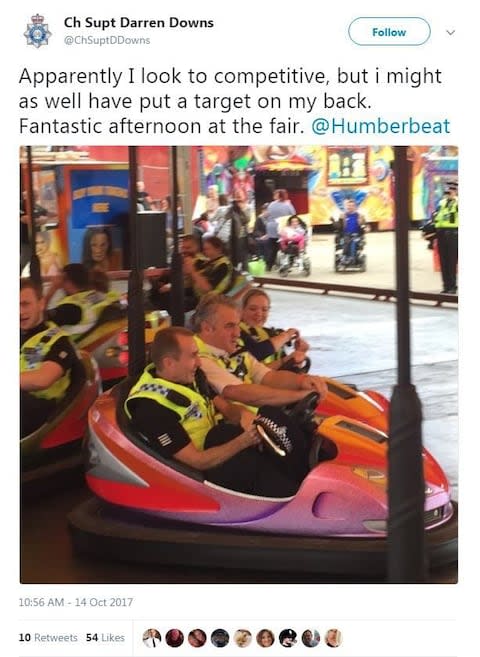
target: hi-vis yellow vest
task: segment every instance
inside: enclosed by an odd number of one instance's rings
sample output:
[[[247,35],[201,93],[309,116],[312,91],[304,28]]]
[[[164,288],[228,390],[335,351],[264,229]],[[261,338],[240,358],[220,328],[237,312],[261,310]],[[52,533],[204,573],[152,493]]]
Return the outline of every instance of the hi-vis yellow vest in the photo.
[[[77,340],[85,333],[94,326],[102,309],[112,303],[112,299],[107,299],[107,295],[93,290],[88,290],[66,296],[60,301],[59,306],[67,304],[79,307],[81,311],[81,319],[79,323],[74,325],[63,325],[62,328],[69,334],[72,339]]]
[[[155,372],[154,364],[150,364],[144,371],[138,381],[132,388],[125,403],[125,411],[130,419],[131,415],[128,404],[130,400],[138,398],[150,399],[175,412],[180,416],[179,422],[188,434],[192,442],[198,450],[203,450],[206,436],[208,432],[215,424],[215,411],[212,401],[200,394],[194,385],[195,389],[154,376]]]
[[[203,273],[208,280],[208,275],[221,265],[223,264],[227,265],[227,273],[211,292],[215,292],[218,294],[224,294],[230,290],[233,285],[235,278],[235,274],[232,262],[225,256],[221,256],[207,264],[201,269],[202,275]],[[205,293],[194,286],[194,293],[199,298]]]
[[[207,358],[213,361],[240,379],[245,383],[253,383],[253,378],[250,369],[250,361],[251,355],[247,352],[243,351],[232,356],[221,357],[214,354],[210,351],[208,347],[198,335],[194,336],[199,352],[199,356]]]
[[[48,353],[55,342],[62,337],[68,337],[63,331],[52,323],[48,323],[48,328],[36,334],[29,339],[21,346],[20,353],[20,373],[35,371],[39,369]],[[64,397],[67,390],[70,385],[70,371],[66,371],[61,378],[56,381],[47,389],[29,392],[33,395],[39,398],[59,401]]]
[[[249,334],[252,338],[258,342],[262,342],[271,338],[275,334],[273,330],[270,330],[265,327],[250,327],[244,321],[240,322],[240,327],[244,332]],[[267,365],[277,360],[280,360],[285,354],[283,350],[280,350],[263,359],[261,362]],[[240,340],[243,347],[244,345],[243,340]]]
[[[254,382],[251,370],[251,358],[254,358],[249,352],[243,351],[231,356],[220,357],[215,355],[208,349],[208,345],[196,334],[194,338],[199,350],[199,357],[204,357],[209,359],[235,376],[240,379],[243,383],[250,384]],[[232,402],[242,405],[256,414],[258,410],[257,407],[252,406],[238,402]]]
[[[439,208],[434,219],[435,227],[439,229],[452,228],[450,229],[458,228],[458,199],[444,198],[440,201]]]

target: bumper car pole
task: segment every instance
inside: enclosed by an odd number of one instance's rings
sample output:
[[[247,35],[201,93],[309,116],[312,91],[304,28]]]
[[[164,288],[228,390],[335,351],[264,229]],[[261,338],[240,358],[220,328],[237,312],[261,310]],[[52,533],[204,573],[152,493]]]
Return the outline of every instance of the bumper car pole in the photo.
[[[129,199],[130,203],[129,222],[130,272],[128,280],[128,343],[129,357],[128,372],[130,376],[135,376],[141,373],[145,366],[145,342],[143,288],[143,273],[140,269],[139,243],[137,225],[137,148],[131,145],[128,149],[129,163]]]
[[[184,292],[183,269],[183,259],[179,249],[178,208],[179,189],[178,188],[178,170],[177,147],[172,145],[170,154],[172,177],[172,221],[173,243],[173,249],[171,261],[171,320],[173,326],[184,326]]]
[[[41,277],[40,262],[36,250],[36,234],[37,230],[35,220],[35,202],[33,184],[32,146],[27,146],[27,178],[28,200],[28,204],[30,212],[30,227],[29,234],[31,246],[30,271],[30,277],[36,284],[41,285],[42,282]]]
[[[421,583],[426,581],[426,554],[424,520],[424,504],[425,488],[422,455],[422,417],[421,404],[410,376],[409,258],[409,198],[410,180],[406,146],[394,147],[395,155],[394,165],[395,183],[395,207],[397,306],[397,340],[398,380],[392,395],[390,413],[390,437],[388,455],[388,501],[389,507],[387,544],[388,548],[388,580],[392,583]]]

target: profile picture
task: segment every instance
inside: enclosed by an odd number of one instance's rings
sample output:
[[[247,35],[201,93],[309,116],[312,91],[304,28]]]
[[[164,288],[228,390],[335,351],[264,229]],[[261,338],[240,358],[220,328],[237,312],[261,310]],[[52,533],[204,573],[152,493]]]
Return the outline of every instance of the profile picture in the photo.
[[[161,637],[160,633],[157,629],[153,628],[148,628],[143,634],[143,643],[146,647],[153,648],[159,647],[161,643]]]
[[[326,645],[330,647],[335,648],[340,646],[342,640],[341,633],[338,629],[329,629],[325,636],[325,641]]]
[[[306,629],[302,634],[302,643],[307,647],[314,647],[318,645],[320,641],[320,635],[317,629]]]
[[[258,632],[256,636],[256,640],[258,645],[263,648],[267,648],[273,645],[275,639],[274,635],[272,631],[268,629],[263,629]]]
[[[168,630],[165,636],[165,641],[167,645],[174,648],[178,647],[182,645],[184,641],[184,636],[182,631],[176,628]]]
[[[219,628],[213,631],[211,635],[211,642],[215,647],[222,648],[228,645],[230,637],[228,633],[225,629]]]
[[[292,629],[285,629],[280,632],[279,637],[279,641],[282,646],[289,648],[295,645],[297,641],[297,633]]]
[[[188,635],[188,642],[191,646],[196,648],[201,647],[206,643],[207,638],[206,633],[202,630],[197,628],[190,631]]]
[[[234,641],[239,648],[244,648],[250,645],[252,638],[251,631],[243,629],[238,629],[234,635]]]

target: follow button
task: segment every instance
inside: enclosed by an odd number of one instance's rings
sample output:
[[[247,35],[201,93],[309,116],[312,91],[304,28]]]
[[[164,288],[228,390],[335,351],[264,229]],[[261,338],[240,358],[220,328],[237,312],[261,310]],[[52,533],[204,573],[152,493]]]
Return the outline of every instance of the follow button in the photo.
[[[358,17],[349,24],[348,32],[352,41],[358,45],[365,46],[416,46],[424,44],[430,37],[431,31],[430,25],[425,19],[418,17]]]

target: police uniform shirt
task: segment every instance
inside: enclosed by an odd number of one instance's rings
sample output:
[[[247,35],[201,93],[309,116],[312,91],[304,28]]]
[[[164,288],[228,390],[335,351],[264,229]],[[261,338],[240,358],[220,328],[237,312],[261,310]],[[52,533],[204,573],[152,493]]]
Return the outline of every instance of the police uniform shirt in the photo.
[[[134,398],[128,401],[128,405],[134,427],[148,439],[150,447],[164,458],[169,458],[191,443],[190,437],[181,424],[179,414],[174,411],[163,406],[152,399],[144,398]],[[215,396],[212,391],[211,397]],[[184,387],[192,387],[187,385]]]
[[[175,412],[150,399],[142,398],[129,400],[129,407],[132,417],[132,422],[136,430],[143,434],[148,440],[149,446],[163,457],[169,458],[192,442],[187,433],[179,422],[180,416]]]
[[[257,339],[241,328],[241,339],[245,345],[245,350],[252,354],[258,361],[262,361],[276,353],[275,349],[270,339],[260,340]]]
[[[229,385],[239,385],[243,383],[242,379],[233,374],[212,359],[208,357],[200,355],[201,367],[205,374],[209,383],[218,394],[222,394],[224,388]],[[244,353],[245,358],[249,360],[249,373],[254,383],[260,384],[265,376],[271,371],[268,367],[258,361],[250,353]],[[225,351],[214,347],[210,345],[206,345],[209,352],[214,356],[218,358],[228,360],[230,355]]]
[[[203,273],[207,279],[212,288],[215,289],[229,273],[229,266],[225,263],[221,263],[215,266],[215,260],[213,260],[203,269]]]
[[[50,361],[58,364],[63,370],[65,372],[72,368],[73,364],[77,359],[75,349],[70,340],[67,336],[63,336],[54,342],[46,355],[42,360],[42,362]],[[22,347],[24,343],[38,333],[46,330],[49,328],[46,323],[43,322],[35,328],[25,332],[20,332],[20,347]]]

